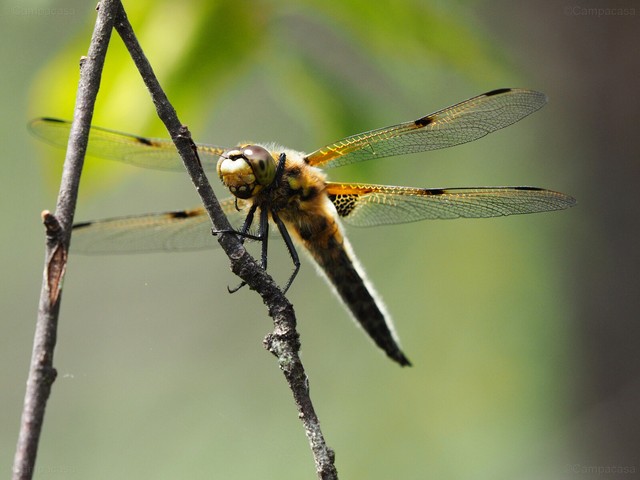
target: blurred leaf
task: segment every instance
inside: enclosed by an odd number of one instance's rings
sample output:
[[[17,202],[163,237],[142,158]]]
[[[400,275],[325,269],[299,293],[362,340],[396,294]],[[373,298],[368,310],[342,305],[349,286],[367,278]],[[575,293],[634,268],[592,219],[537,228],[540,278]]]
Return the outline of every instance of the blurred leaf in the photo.
[[[337,452],[348,451],[338,468],[364,478],[391,478],[406,470],[416,478],[416,464],[451,478],[504,475],[539,446],[562,407],[558,379],[562,374],[561,347],[566,340],[562,269],[563,253],[550,254],[549,244],[565,241],[556,228],[569,218],[560,213],[555,221],[544,217],[461,222],[436,222],[348,232],[358,255],[387,303],[416,368],[400,372],[383,358],[348,321],[348,315],[306,263],[291,293],[300,316],[306,359],[313,370],[314,391]],[[53,465],[72,464],[78,479],[97,471],[107,477],[131,467],[144,470],[155,461],[161,475],[192,457],[195,476],[215,466],[237,472],[255,465],[293,479],[308,468],[308,456],[280,379],[258,346],[266,324],[259,300],[245,291],[239,299],[226,296],[226,258],[189,254],[77,259],[76,274],[68,278],[66,309],[69,347],[60,349],[71,369],[89,373],[60,386],[62,413],[52,416],[52,431],[67,433],[70,416],[78,427],[43,449]],[[414,118],[491,88],[509,86],[513,76],[500,45],[496,45],[464,2],[294,0],[149,2],[142,0],[125,4],[136,34],[183,121],[195,131],[211,125],[229,127],[202,140],[225,145],[228,137],[260,136],[310,150],[350,134]],[[387,161],[361,163],[344,177],[373,182],[373,173],[385,182],[445,186],[441,180],[509,179],[526,163],[537,165],[531,131],[524,125],[491,140],[436,154],[443,172],[437,179],[417,158],[405,168]],[[146,90],[120,40],[114,34],[93,123],[137,134],[165,136]],[[32,87],[31,115],[72,116],[80,56],[85,53],[96,12],[86,5],[86,27],[42,68]],[[135,170],[107,162],[89,162],[82,191],[103,191]],[[150,188],[158,188],[170,202],[176,192],[161,189],[141,172],[134,185],[125,183],[109,200],[125,208],[145,195],[146,204],[156,208]],[[286,278],[290,265],[285,249],[275,244],[269,254],[273,272]],[[129,444],[115,441],[128,436],[152,448],[131,454]],[[101,446],[79,456],[76,449],[95,435]],[[175,411],[174,422],[154,422],[160,411]],[[260,456],[258,463],[235,460],[247,452]],[[299,456],[281,447],[284,440],[303,451]],[[127,383],[135,386],[124,396],[118,394]],[[145,404],[156,406],[141,417]],[[496,156],[495,163],[474,161]],[[472,167],[457,157],[471,157]]]
[[[191,126],[201,125],[211,115],[216,116],[216,101],[235,88],[248,76],[256,76],[269,83],[276,102],[299,123],[306,126],[313,142],[321,143],[381,125],[372,122],[378,104],[376,94],[401,97],[404,103],[410,101],[404,87],[434,69],[434,62],[448,64],[471,78],[482,79],[495,75],[499,66],[491,46],[473,24],[467,23],[455,4],[442,4],[434,7],[419,1],[383,2],[372,8],[370,2],[356,0],[329,4],[311,0],[302,3],[259,0],[248,2],[191,0],[179,3],[164,0],[155,2],[137,2],[125,6],[140,42],[181,118]],[[121,42],[114,34],[108,55],[93,124],[135,133],[165,136],[141,79]],[[71,118],[78,73],[77,67],[80,56],[86,53],[94,11],[87,8],[87,27],[43,68],[34,83],[31,110],[35,114]],[[99,187],[107,188],[123,174],[106,163],[91,162],[84,181],[92,191]],[[360,62],[354,65],[340,60],[342,51],[354,49]]]

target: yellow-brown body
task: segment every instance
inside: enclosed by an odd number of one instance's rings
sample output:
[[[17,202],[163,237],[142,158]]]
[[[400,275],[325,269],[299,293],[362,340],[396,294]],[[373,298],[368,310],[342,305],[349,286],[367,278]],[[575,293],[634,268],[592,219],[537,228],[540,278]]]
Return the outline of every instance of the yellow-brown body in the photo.
[[[268,188],[261,188],[247,203],[247,208],[253,205],[270,212],[275,212],[285,225],[289,234],[301,244],[315,262],[335,292],[349,310],[356,321],[388,356],[403,365],[411,365],[402,352],[391,321],[381,300],[367,279],[353,252],[350,244],[343,233],[334,204],[330,200],[326,191],[326,175],[319,169],[308,165],[301,153],[286,149],[270,148],[272,158],[278,158],[283,151],[286,157],[281,177],[276,179]],[[237,151],[241,151],[249,146],[240,146]],[[248,177],[245,171],[243,177]]]
[[[307,155],[275,146],[242,145],[232,149],[202,144],[197,145],[201,163],[207,169],[216,168],[220,178],[234,196],[221,202],[226,214],[235,215],[246,205],[245,223],[239,234],[247,236],[255,214],[259,209],[260,237],[262,241],[262,265],[266,267],[269,217],[275,222],[292,257],[295,270],[282,290],[288,289],[301,266],[291,236],[295,237],[311,256],[356,320],[388,355],[402,365],[410,364],[400,350],[389,316],[366,277],[342,231],[339,219],[351,225],[367,227],[437,219],[485,218],[561,210],[575,205],[575,199],[563,193],[532,186],[440,188],[420,188],[375,184],[328,182],[318,168],[327,169],[369,160],[450,147],[472,141],[510,125],[538,110],[547,102],[544,93],[523,89],[501,88],[487,92],[420,118],[350,136],[315,150]],[[88,253],[121,253],[190,250],[214,246],[207,212],[201,208],[91,221],[74,225],[73,251]],[[171,141],[147,138],[92,126],[87,154],[147,168],[184,172]],[[32,132],[51,144],[66,148],[71,122],[42,117],[29,123]]]

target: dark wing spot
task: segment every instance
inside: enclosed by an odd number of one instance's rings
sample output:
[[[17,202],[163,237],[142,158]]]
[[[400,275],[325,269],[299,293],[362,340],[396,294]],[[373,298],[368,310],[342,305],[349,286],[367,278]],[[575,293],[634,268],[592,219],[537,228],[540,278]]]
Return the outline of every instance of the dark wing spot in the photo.
[[[135,137],[138,142],[148,146],[152,146],[153,144],[153,142],[146,138],[138,136],[135,136]]]
[[[198,209],[195,209],[191,210],[184,210],[169,212],[166,215],[170,218],[176,219],[180,219],[189,218],[197,215],[201,213],[199,211]]]
[[[95,222],[82,222],[74,224],[72,228],[75,230],[75,229],[79,229],[90,226]]]
[[[418,119],[414,121],[414,124],[418,127],[424,127],[428,125],[434,121],[433,117],[431,116],[426,116]]]
[[[515,190],[532,191],[541,191],[545,189],[538,187],[521,186],[517,186],[515,187],[511,187]]]
[[[66,124],[70,122],[68,122],[57,118],[47,117],[42,117],[41,120],[50,123],[61,123]]]
[[[502,89],[497,89],[486,93],[485,96],[488,97],[501,94],[508,92],[512,90],[511,88],[500,88]]]

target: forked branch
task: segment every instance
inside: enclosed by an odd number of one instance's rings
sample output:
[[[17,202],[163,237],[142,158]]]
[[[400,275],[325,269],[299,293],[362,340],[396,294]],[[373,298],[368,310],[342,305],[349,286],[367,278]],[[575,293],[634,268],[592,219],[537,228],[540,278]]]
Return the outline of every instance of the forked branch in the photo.
[[[26,395],[19,441],[14,462],[13,480],[26,480],[32,478],[39,437],[47,399],[56,374],[52,364],[60,298],[61,279],[64,273],[81,169],[88,138],[88,133],[111,29],[115,27],[130,53],[150,93],[159,117],[164,123],[174,142],[215,229],[229,232],[231,228],[218,202],[199,161],[195,145],[187,128],[181,124],[174,109],[162,89],[137,40],[120,1],[104,0],[99,5],[98,19],[87,58],[83,60],[80,82],[56,215],[45,213],[43,218],[47,227],[47,257],[33,354]],[[265,347],[276,356],[291,390],[313,453],[318,477],[322,479],[337,479],[333,452],[326,444],[310,398],[308,381],[298,353],[300,347],[293,307],[270,277],[246,251],[235,235],[221,234],[219,242],[229,257],[233,272],[261,295],[274,322],[274,331],[265,338]]]

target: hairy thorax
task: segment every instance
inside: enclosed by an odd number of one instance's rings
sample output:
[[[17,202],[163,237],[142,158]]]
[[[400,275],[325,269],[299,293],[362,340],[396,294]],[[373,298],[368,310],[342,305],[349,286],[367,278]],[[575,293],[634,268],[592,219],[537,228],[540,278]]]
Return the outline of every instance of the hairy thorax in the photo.
[[[329,249],[338,245],[342,244],[342,235],[336,219],[335,208],[327,196],[326,191],[326,176],[321,170],[310,166],[305,162],[303,154],[290,150],[284,150],[286,157],[285,169],[280,182],[268,193],[258,194],[256,201],[261,202],[268,202],[270,208],[275,210],[291,232],[316,256],[313,250],[322,249]]]

